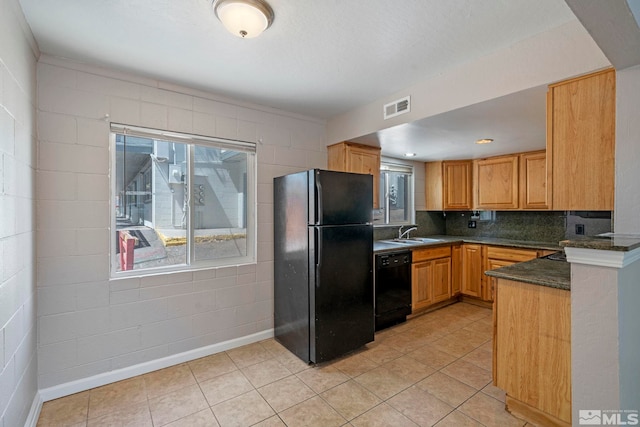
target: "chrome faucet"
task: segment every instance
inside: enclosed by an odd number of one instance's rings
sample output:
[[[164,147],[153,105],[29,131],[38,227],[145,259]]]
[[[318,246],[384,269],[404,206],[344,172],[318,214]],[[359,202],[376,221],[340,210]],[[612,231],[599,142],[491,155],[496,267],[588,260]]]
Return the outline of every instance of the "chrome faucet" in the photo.
[[[409,237],[409,233],[412,231],[417,230],[417,227],[412,227],[403,232],[402,231],[403,226],[400,226],[398,233],[398,239],[401,239],[406,235],[407,240]]]

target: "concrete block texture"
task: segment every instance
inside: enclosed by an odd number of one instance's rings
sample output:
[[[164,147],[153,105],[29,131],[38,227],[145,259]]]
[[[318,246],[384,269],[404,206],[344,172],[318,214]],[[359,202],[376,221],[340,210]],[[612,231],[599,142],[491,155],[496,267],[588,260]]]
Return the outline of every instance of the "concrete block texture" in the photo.
[[[273,326],[273,250],[272,181],[274,177],[326,164],[324,122],[229,101],[211,94],[105,69],[73,63],[43,55],[38,64],[38,151],[36,224],[38,295],[38,358],[40,387],[50,387],[257,333]],[[109,121],[224,138],[235,138],[258,143],[257,165],[259,189],[257,216],[257,264],[160,273],[115,279],[110,277],[110,171]]]

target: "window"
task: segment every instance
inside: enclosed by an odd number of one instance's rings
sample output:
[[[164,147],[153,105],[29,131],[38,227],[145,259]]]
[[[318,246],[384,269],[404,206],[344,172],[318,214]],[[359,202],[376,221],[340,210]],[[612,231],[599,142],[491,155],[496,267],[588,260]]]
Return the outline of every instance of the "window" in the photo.
[[[111,275],[147,273],[255,262],[255,213],[256,209],[255,190],[255,144],[116,124],[111,124],[112,159],[111,164],[112,212]]]
[[[382,162],[380,174],[380,195],[379,193],[380,206],[379,210],[374,211],[374,224],[406,224],[413,223],[413,170],[411,166],[402,165]]]

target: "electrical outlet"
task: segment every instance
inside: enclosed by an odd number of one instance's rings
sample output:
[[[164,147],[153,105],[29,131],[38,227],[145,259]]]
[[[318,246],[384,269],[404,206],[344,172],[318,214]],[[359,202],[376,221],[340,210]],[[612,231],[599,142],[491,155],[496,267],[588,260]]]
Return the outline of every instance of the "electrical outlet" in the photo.
[[[584,224],[576,224],[575,227],[575,231],[576,235],[584,235],[585,233],[585,228]]]
[[[472,221],[468,221],[468,228],[476,228],[476,221],[470,220]]]

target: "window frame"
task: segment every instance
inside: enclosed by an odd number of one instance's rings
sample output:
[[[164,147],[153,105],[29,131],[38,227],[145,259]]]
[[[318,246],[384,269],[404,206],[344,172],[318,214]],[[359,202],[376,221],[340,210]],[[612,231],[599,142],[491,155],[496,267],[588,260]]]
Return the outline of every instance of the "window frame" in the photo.
[[[111,122],[109,132],[109,215],[110,219],[109,234],[109,265],[110,279],[150,276],[160,274],[253,264],[257,264],[257,193],[258,189],[257,178],[257,144],[252,142],[213,137],[187,133],[155,129]],[[116,267],[120,257],[116,252],[116,202],[117,198],[116,177],[116,134],[147,138],[184,144],[186,148],[187,173],[185,178],[188,194],[193,194],[195,182],[194,177],[195,162],[194,157],[195,147],[199,146],[247,153],[246,164],[246,255],[233,257],[207,260],[195,260],[195,244],[195,202],[193,197],[189,197],[189,204],[187,208],[186,249],[185,263],[133,270],[117,271]]]

